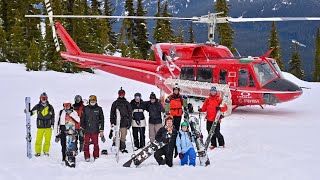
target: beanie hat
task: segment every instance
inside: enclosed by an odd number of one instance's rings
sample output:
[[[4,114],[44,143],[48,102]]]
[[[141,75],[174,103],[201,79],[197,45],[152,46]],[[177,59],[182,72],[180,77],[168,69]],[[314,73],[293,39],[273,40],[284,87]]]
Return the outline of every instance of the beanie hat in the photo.
[[[153,91],[150,95],[150,99],[156,99],[156,96]]]
[[[188,123],[185,121],[181,123],[181,128],[184,126],[188,127]]]
[[[121,86],[121,88],[118,92],[119,97],[120,95],[125,96],[125,92],[122,88]]]

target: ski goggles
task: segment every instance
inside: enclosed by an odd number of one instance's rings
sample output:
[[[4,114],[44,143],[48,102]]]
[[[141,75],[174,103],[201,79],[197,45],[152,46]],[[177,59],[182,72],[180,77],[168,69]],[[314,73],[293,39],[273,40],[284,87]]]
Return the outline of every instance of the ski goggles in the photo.
[[[63,107],[68,109],[69,108],[71,107],[71,103],[63,103]]]
[[[47,97],[45,96],[41,96],[40,99],[40,101],[47,101]]]

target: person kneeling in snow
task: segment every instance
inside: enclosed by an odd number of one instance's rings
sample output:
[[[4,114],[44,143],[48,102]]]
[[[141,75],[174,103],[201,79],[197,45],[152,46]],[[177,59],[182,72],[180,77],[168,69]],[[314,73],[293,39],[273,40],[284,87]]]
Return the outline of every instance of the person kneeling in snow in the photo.
[[[177,132],[174,127],[173,124],[173,118],[171,115],[167,115],[166,118],[165,126],[161,127],[157,133],[156,134],[155,139],[157,142],[161,142],[166,143],[166,145],[160,149],[155,152],[154,156],[159,165],[163,165],[167,164],[170,167],[174,166],[173,165],[173,153],[175,146],[175,141],[177,136]],[[165,158],[163,159],[162,157],[164,154]]]
[[[181,164],[182,166],[188,164],[188,157],[189,159],[189,165],[191,165],[195,166],[196,162],[196,155],[192,142],[192,138],[190,133],[188,130],[188,123],[186,122],[182,122],[181,126],[181,130],[180,130],[178,135],[176,139],[176,144],[179,155],[179,157],[181,160]]]

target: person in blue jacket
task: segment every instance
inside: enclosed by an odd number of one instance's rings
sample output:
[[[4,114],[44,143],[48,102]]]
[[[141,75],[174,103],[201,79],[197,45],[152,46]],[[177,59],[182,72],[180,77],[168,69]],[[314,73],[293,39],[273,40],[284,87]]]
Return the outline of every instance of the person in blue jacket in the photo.
[[[189,161],[189,165],[195,166],[196,164],[196,155],[192,142],[192,138],[190,133],[188,130],[188,123],[186,122],[182,122],[181,126],[181,130],[180,130],[178,135],[176,139],[176,144],[179,155],[179,157],[181,160],[181,164],[182,166],[188,164],[188,160]]]

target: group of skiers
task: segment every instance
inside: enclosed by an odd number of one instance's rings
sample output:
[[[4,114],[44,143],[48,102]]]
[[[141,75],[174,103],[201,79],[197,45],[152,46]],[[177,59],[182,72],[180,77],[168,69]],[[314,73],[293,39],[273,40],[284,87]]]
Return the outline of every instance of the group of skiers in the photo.
[[[196,154],[192,143],[194,139],[191,135],[188,129],[189,126],[187,122],[181,122],[183,112],[187,110],[187,97],[181,95],[179,86],[174,86],[172,94],[165,100],[165,108],[152,91],[149,97],[149,101],[143,101],[141,97],[141,93],[134,93],[134,99],[129,103],[125,97],[125,91],[121,88],[118,92],[118,98],[112,104],[110,114],[110,119],[111,127],[116,126],[117,119],[116,110],[120,110],[120,145],[119,150],[123,153],[129,153],[126,149],[126,138],[128,129],[132,128],[132,132],[134,140],[134,149],[135,151],[146,146],[146,141],[145,134],[147,123],[144,111],[149,113],[148,123],[149,131],[149,138],[151,142],[155,141],[167,143],[166,145],[155,152],[154,156],[159,165],[167,165],[172,168],[173,162],[173,158],[179,157],[181,160],[181,165],[190,165],[195,166],[196,162]],[[62,160],[65,161],[67,149],[66,144],[67,126],[69,122],[75,123],[76,139],[79,143],[76,148],[76,152],[80,152],[84,151],[84,157],[86,161],[90,161],[89,145],[93,144],[94,148],[93,153],[93,158],[98,159],[100,153],[98,141],[99,135],[103,142],[105,142],[104,131],[104,116],[102,108],[97,103],[97,96],[91,95],[87,106],[85,106],[81,96],[77,94],[74,99],[74,105],[69,102],[64,102],[63,107],[56,119],[54,109],[50,104],[46,93],[42,93],[38,104],[31,109],[31,116],[37,112],[37,133],[35,147],[35,156],[41,156],[43,136],[45,139],[43,149],[44,155],[49,156],[50,143],[52,132],[54,129],[55,142],[61,142],[62,152]],[[201,112],[207,112],[207,130],[209,131],[215,118],[216,112],[219,110],[223,112],[227,110],[227,106],[220,107],[222,100],[219,95],[216,88],[212,86],[209,97],[205,101],[202,108],[197,109]],[[210,150],[217,146],[216,141],[218,137],[219,146],[224,147],[224,139],[220,132],[220,121],[211,142]],[[163,114],[165,114],[165,121],[163,126]],[[114,137],[112,146],[116,146]]]

